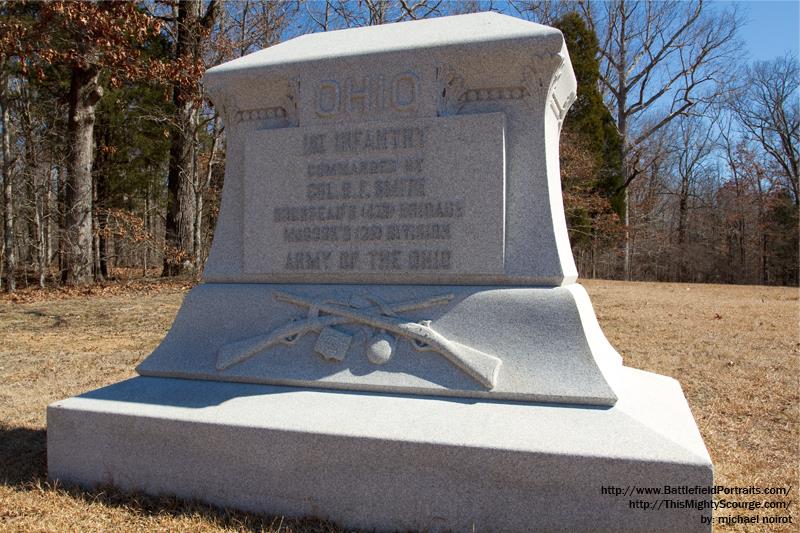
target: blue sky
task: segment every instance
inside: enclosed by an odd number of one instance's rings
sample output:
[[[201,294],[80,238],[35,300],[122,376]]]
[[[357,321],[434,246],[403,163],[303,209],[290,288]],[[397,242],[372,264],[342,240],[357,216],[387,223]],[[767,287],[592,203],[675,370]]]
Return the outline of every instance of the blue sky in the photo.
[[[740,34],[749,53],[749,60],[769,60],[791,51],[797,56],[800,45],[800,0],[750,0],[736,2],[747,20]]]

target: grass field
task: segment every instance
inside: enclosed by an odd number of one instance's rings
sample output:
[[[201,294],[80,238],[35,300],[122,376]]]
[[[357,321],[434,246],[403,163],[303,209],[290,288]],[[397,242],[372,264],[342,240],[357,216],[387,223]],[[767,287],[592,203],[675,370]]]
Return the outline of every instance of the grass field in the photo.
[[[198,503],[120,493],[112,489],[89,492],[55,486],[46,482],[45,408],[49,403],[133,376],[133,367],[151,352],[169,328],[188,287],[179,284],[137,283],[125,287],[113,286],[83,291],[24,292],[14,297],[0,296],[0,531],[293,531],[297,532],[342,531],[333,524],[314,520],[293,520],[214,509]],[[792,486],[788,501],[797,502],[800,430],[800,343],[798,290],[789,288],[585,281],[604,332],[623,357],[626,365],[679,378],[715,465],[715,483],[732,486]],[[794,502],[789,510],[764,511],[760,514],[791,515],[796,524],[800,518]],[[741,529],[718,526],[717,531],[746,530]]]

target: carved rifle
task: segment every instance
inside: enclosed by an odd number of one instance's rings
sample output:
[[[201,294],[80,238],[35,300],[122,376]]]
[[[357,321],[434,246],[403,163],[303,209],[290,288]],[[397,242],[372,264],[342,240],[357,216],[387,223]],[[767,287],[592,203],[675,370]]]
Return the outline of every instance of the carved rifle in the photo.
[[[356,323],[391,332],[410,340],[413,347],[419,351],[434,351],[444,356],[452,363],[490,390],[495,386],[501,360],[496,357],[448,339],[425,324],[414,323],[393,314],[440,304],[450,300],[452,296],[439,297],[431,300],[406,302],[388,306],[378,305],[367,308],[358,309],[334,303],[317,303],[291,294],[275,291],[274,296],[277,300],[287,302],[309,310],[310,318],[288,324],[266,335],[242,340],[223,346],[218,354],[217,369],[222,370],[240,362],[273,345],[295,341],[297,336],[312,331],[319,331],[325,327],[342,324]],[[330,316],[317,316],[320,311]]]
[[[350,319],[337,315],[319,316],[319,308],[307,306],[309,310],[308,317],[303,320],[292,321],[268,334],[256,336],[226,344],[219,350],[216,366],[218,370],[222,370],[248,359],[257,353],[278,344],[292,345],[299,336],[312,332],[318,332],[327,327],[350,323]],[[393,314],[401,313],[445,304],[452,300],[453,295],[444,295],[425,300],[415,300],[398,303],[389,306],[379,305],[363,308],[362,312],[372,314],[376,313]],[[280,299],[275,292],[276,299]]]

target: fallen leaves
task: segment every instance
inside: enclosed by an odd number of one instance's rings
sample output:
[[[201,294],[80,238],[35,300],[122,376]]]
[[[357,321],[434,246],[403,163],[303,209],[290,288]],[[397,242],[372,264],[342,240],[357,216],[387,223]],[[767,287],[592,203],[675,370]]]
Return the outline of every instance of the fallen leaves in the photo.
[[[151,295],[167,293],[173,293],[177,291],[187,291],[197,283],[196,279],[182,278],[149,279],[141,279],[124,282],[112,282],[102,283],[86,286],[73,286],[49,287],[45,289],[34,287],[17,289],[14,293],[0,293],[0,302],[25,303],[82,298],[87,298],[107,296],[122,296]]]

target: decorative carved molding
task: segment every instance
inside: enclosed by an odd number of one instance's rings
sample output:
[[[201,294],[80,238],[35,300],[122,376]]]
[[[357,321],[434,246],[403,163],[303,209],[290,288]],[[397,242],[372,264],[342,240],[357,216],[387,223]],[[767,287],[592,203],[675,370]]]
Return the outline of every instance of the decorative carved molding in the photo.
[[[299,102],[299,91],[300,81],[299,77],[294,77],[296,78],[286,80],[286,88],[283,100],[283,107],[285,114],[287,125],[292,126],[298,126],[299,124],[298,108]]]
[[[463,103],[466,102],[491,101],[502,100],[518,100],[529,96],[530,94],[527,88],[523,86],[517,86],[515,87],[500,87],[476,89],[471,89],[463,92],[458,100]]]
[[[463,92],[465,85],[465,81],[463,75],[450,65],[445,65],[437,69],[437,78],[439,99],[438,114],[441,116],[451,115],[457,113],[457,107],[459,103],[459,97]]]
[[[523,81],[530,91],[546,98],[550,108],[561,125],[570,106],[576,98],[575,92],[571,91],[563,100],[559,98],[556,89],[564,70],[566,59],[561,53],[536,54],[532,63],[526,67],[523,76]]]
[[[237,124],[255,121],[275,120],[267,126],[271,128],[277,127],[296,126],[298,122],[297,117],[297,108],[298,80],[284,80],[276,83],[267,94],[262,95],[266,104],[268,102],[274,105],[255,108],[240,109],[232,95],[231,91],[224,90],[218,78],[212,77],[204,80],[204,91],[227,123]]]
[[[560,123],[562,123],[570,107],[576,98],[576,93],[572,90],[563,101],[559,101],[558,95],[553,90],[550,101],[551,110],[554,112]]]
[[[533,61],[523,69],[522,81],[532,94],[548,95],[560,78],[564,67],[565,59],[560,53],[542,53],[533,55]]]
[[[439,104],[439,115],[458,114],[465,105],[476,103],[523,100],[532,96],[538,96],[546,100],[560,123],[563,122],[566,113],[576,96],[573,90],[566,98],[559,98],[555,90],[563,73],[566,62],[566,57],[559,53],[541,53],[533,56],[531,63],[524,68],[519,85],[468,88],[463,76],[448,64],[436,70],[440,93]]]
[[[242,110],[236,112],[235,117],[236,123],[240,122],[256,120],[263,120],[279,118],[287,118],[287,112],[285,108],[280,106],[276,106],[274,107],[270,107],[258,109]]]
[[[450,303],[454,296],[450,294],[423,300],[415,300],[390,304],[371,294],[355,294],[343,301],[324,299],[313,300],[274,290],[273,295],[275,299],[306,310],[306,315],[292,319],[286,324],[265,335],[253,337],[224,345],[217,355],[217,370],[222,371],[254,356],[265,349],[278,345],[291,345],[307,334],[317,334],[314,351],[328,361],[339,362],[344,360],[354,340],[354,336],[334,326],[351,325],[367,328],[370,333],[364,340],[364,353],[371,363],[377,365],[385,364],[391,359],[397,342],[401,339],[409,342],[415,350],[437,352],[489,390],[494,388],[501,363],[499,358],[445,337],[433,329],[427,320],[416,323],[398,314]]]
[[[203,80],[203,90],[205,94],[211,101],[214,107],[219,113],[226,123],[231,122],[232,118],[235,114],[236,108],[231,96],[230,92],[225,90],[223,86],[218,80],[212,78]]]

